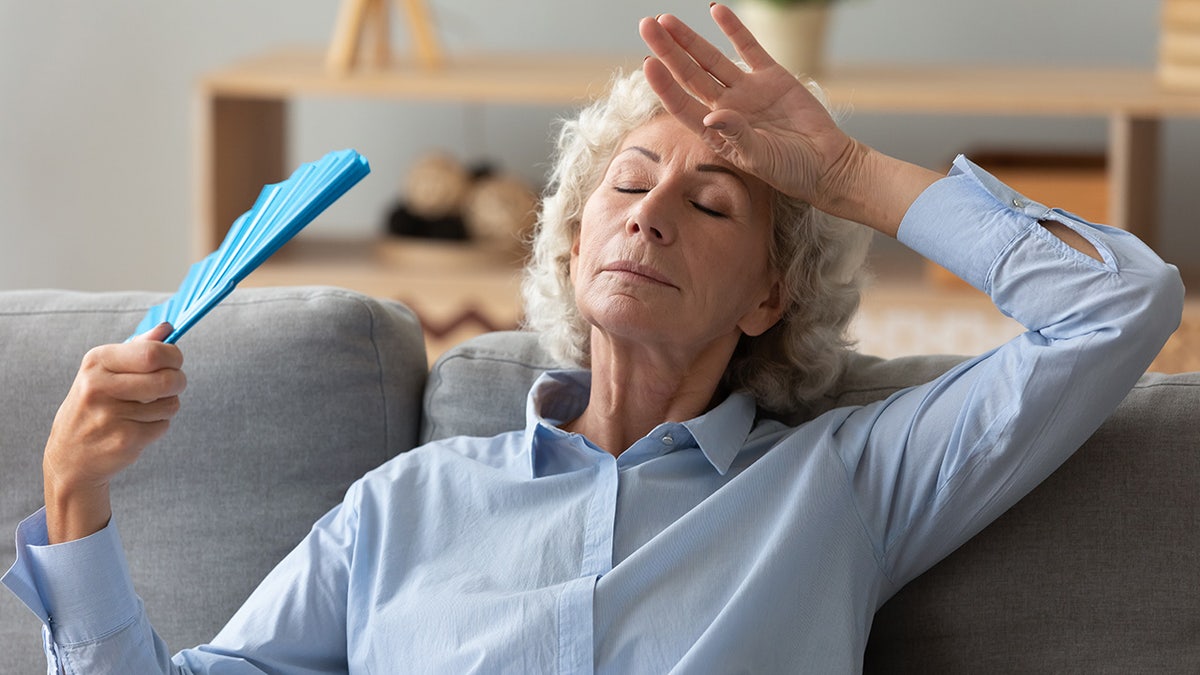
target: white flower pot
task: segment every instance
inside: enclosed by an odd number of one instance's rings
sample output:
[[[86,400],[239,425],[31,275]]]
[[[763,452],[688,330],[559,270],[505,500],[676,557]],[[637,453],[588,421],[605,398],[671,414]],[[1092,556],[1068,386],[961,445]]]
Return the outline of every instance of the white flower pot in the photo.
[[[825,35],[829,16],[829,5],[824,2],[806,2],[783,7],[759,0],[739,0],[736,10],[742,21],[772,57],[795,74],[816,77],[822,72]]]

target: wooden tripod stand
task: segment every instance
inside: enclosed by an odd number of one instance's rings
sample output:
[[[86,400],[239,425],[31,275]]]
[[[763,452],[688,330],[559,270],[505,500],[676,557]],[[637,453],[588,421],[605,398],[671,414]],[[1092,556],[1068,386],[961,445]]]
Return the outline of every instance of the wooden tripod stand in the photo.
[[[330,46],[326,55],[326,67],[331,73],[344,75],[350,73],[359,63],[359,53],[367,41],[372,44],[367,56],[367,61],[372,67],[384,68],[390,65],[392,59],[390,40],[391,20],[388,0],[342,0]],[[405,13],[418,64],[425,69],[439,68],[443,62],[441,50],[424,0],[396,0]]]

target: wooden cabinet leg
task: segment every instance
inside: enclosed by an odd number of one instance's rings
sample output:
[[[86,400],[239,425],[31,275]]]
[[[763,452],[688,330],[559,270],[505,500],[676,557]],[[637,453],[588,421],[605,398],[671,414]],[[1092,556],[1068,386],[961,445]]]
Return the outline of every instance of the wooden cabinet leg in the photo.
[[[1156,247],[1159,224],[1160,124],[1159,119],[1138,117],[1118,112],[1110,116],[1109,147],[1110,217],[1113,225],[1134,233],[1151,247]]]
[[[286,101],[277,99],[251,99],[210,95],[202,101],[203,129],[200,176],[200,216],[202,225],[194,242],[196,258],[203,257],[218,246],[236,218],[251,208],[264,185],[286,179]]]

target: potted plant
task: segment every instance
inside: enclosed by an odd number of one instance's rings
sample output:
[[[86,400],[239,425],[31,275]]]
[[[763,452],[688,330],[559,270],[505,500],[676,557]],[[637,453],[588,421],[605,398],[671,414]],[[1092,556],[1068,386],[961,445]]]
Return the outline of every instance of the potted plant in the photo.
[[[763,46],[775,59],[794,73],[816,77],[822,72],[825,35],[829,18],[829,6],[837,0],[736,0],[736,10],[739,16]]]

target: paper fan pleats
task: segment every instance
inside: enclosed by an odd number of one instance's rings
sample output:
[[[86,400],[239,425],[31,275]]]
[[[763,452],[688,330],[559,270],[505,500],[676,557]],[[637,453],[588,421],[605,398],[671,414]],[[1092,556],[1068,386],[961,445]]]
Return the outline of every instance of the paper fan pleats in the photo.
[[[175,330],[163,341],[174,343],[235,288],[237,284],[366,175],[371,171],[367,160],[355,151],[348,149],[329,153],[319,160],[302,165],[284,182],[265,186],[252,208],[237,219],[216,251],[192,265],[176,293],[165,302],[151,308],[133,333],[138,336],[166,320]]]

